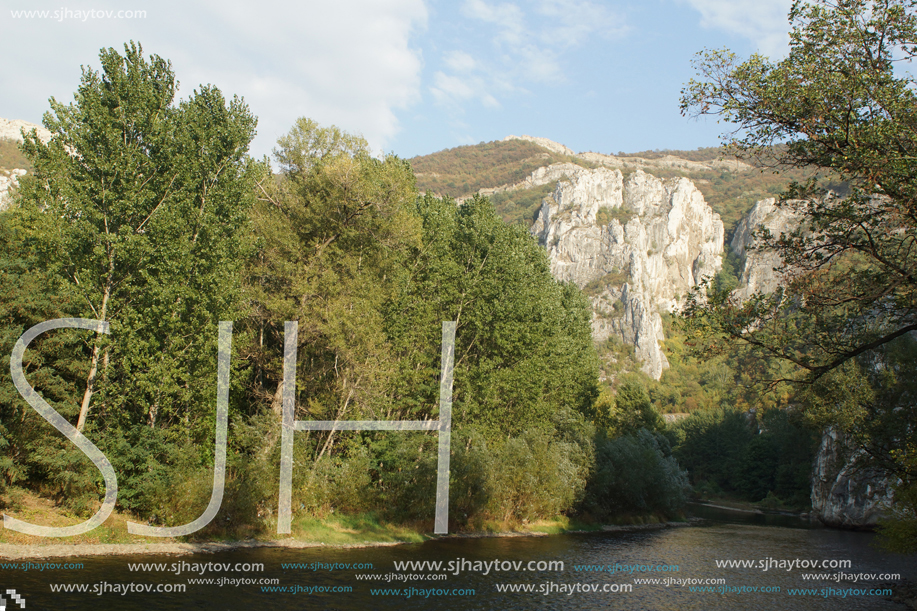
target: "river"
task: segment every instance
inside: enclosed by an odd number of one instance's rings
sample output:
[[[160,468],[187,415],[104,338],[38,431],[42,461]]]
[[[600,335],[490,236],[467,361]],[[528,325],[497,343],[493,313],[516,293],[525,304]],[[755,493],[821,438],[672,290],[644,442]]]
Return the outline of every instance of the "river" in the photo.
[[[793,518],[759,516],[694,507],[707,520],[703,525],[642,532],[573,534],[539,537],[480,538],[447,538],[409,545],[352,549],[310,548],[302,550],[259,548],[186,556],[126,556],[33,560],[30,570],[2,569],[0,587],[15,590],[30,610],[164,610],[318,609],[366,611],[377,609],[534,609],[557,610],[606,609],[667,611],[684,610],[825,610],[884,609],[904,611],[904,607],[875,592],[878,581],[861,577],[894,574],[917,581],[917,557],[887,554],[872,547],[872,534],[812,528]],[[55,570],[41,563],[82,563],[83,569]],[[396,567],[398,562],[442,562],[439,571],[428,566]],[[724,566],[724,561],[751,561],[752,567]],[[86,592],[51,592],[52,588],[85,588]],[[7,593],[7,611],[20,608]],[[808,561],[820,565],[814,570],[802,566]],[[138,570],[137,564],[158,565]],[[184,592],[156,592],[182,588]],[[847,577],[833,582],[839,572]]]

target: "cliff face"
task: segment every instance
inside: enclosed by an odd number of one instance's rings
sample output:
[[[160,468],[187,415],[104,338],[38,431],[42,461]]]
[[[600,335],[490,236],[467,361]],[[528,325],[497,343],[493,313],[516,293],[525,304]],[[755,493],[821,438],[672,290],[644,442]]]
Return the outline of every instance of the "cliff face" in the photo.
[[[813,470],[811,499],[813,512],[820,521],[829,526],[840,528],[866,528],[875,526],[881,518],[886,517],[894,495],[887,477],[877,470],[869,468],[856,468],[857,455],[836,431],[829,429],[824,432],[819,450],[816,456]]]
[[[41,141],[46,142],[50,139],[51,135],[50,131],[40,125],[20,120],[12,120],[0,118],[0,139],[11,140],[18,142],[22,142],[22,131],[28,133],[35,129]]]
[[[22,131],[29,132],[35,129],[39,137],[43,142],[47,142],[51,136],[50,132],[42,126],[20,120],[11,120],[0,118],[0,140],[6,140],[14,142],[22,142]],[[26,169],[18,168],[0,167],[0,210],[5,209],[9,204],[9,191],[17,186],[19,178],[27,173]]]
[[[756,292],[767,293],[774,291],[780,283],[780,276],[773,270],[781,265],[781,259],[776,253],[757,250],[758,241],[753,234],[762,229],[766,229],[777,238],[782,234],[790,234],[799,224],[800,216],[793,208],[788,206],[778,207],[774,198],[759,201],[739,223],[730,244],[732,251],[744,258],[741,272],[740,285],[733,293],[741,300],[745,300]],[[805,202],[790,202],[802,207]]]
[[[6,209],[10,204],[9,191],[17,187],[19,177],[28,173],[23,169],[18,169],[8,170],[0,169],[0,211]]]
[[[587,291],[593,303],[593,337],[597,342],[613,337],[632,346],[646,373],[657,379],[669,365],[658,343],[664,337],[660,312],[676,310],[682,298],[702,279],[711,276],[720,268],[724,237],[723,224],[690,180],[682,178],[663,181],[637,170],[625,180],[620,171],[601,168],[590,170],[569,164],[560,164],[537,171],[531,178],[533,182],[552,178],[559,181],[553,195],[544,201],[531,231],[548,251],[554,276],[562,281],[571,281]]]

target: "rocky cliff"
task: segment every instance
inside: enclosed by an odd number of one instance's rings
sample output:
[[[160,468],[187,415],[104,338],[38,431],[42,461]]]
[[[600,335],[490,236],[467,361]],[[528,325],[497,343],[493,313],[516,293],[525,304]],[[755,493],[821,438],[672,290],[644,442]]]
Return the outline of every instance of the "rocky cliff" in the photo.
[[[682,178],[663,181],[638,170],[625,179],[620,171],[602,167],[592,170],[569,164],[559,164],[534,172],[530,179],[533,184],[549,180],[558,180],[552,196],[544,200],[531,231],[548,251],[554,276],[561,280],[574,282],[589,294],[593,305],[593,336],[598,342],[613,337],[633,347],[644,371],[657,380],[669,365],[658,343],[664,337],[660,312],[676,310],[684,296],[703,278],[711,276],[720,268],[724,237],[724,228],[719,216],[712,211],[691,181]]]
[[[43,142],[47,142],[51,138],[51,133],[47,129],[40,125],[20,120],[12,120],[0,118],[0,139],[7,140],[12,140],[21,143],[23,139],[21,134],[22,130],[28,133],[34,130],[38,133],[39,137]]]
[[[858,466],[857,461],[859,454],[851,449],[842,436],[831,428],[824,432],[813,468],[811,501],[814,515],[826,525],[839,528],[867,528],[875,526],[881,518],[887,517],[893,494],[889,481],[879,470]]]
[[[757,249],[759,242],[754,234],[765,228],[774,236],[778,237],[782,234],[790,234],[799,224],[799,215],[792,206],[777,206],[775,198],[769,198],[758,202],[738,224],[730,244],[732,251],[739,255],[743,261],[740,277],[740,284],[733,294],[743,301],[755,293],[768,293],[776,289],[781,279],[774,269],[780,266],[782,260],[776,253]],[[804,202],[797,202],[799,206],[803,206]]]

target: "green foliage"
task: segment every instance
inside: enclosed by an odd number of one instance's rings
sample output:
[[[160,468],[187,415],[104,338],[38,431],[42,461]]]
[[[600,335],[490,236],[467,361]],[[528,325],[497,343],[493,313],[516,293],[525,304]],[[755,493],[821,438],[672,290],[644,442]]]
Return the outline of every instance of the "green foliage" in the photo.
[[[611,271],[600,278],[591,281],[584,286],[582,290],[587,295],[593,297],[599,295],[608,287],[619,288],[631,278],[629,272],[615,267]],[[614,301],[613,307],[615,314],[620,314],[623,309],[623,304],[619,301]]]
[[[113,49],[101,51],[102,75],[85,68],[75,102],[68,107],[53,100],[44,124],[53,134],[48,145],[28,137],[22,148],[35,166],[35,173],[21,182],[19,207],[45,267],[80,295],[70,314],[111,321],[111,336],[94,340],[78,426],[84,426],[94,390],[98,390],[97,409],[108,414],[104,426],[126,427],[144,417],[150,424],[183,422],[185,432],[194,434],[203,417],[198,406],[212,403],[212,390],[193,381],[213,378],[216,326],[219,320],[232,320],[238,311],[240,267],[244,246],[240,237],[253,199],[244,156],[256,122],[238,98],[227,105],[218,89],[207,86],[173,107],[176,82],[168,62],[154,55],[147,61],[138,45],[130,44],[122,57]]]
[[[790,361],[812,380],[854,357],[916,328],[914,261],[909,248],[917,231],[912,214],[917,188],[912,161],[914,143],[899,138],[913,122],[917,99],[910,75],[897,76],[893,64],[916,53],[910,44],[917,32],[914,2],[891,0],[874,7],[862,0],[797,3],[792,10],[791,54],[775,65],[757,54],[741,64],[730,52],[708,52],[697,63],[703,80],[690,82],[683,93],[682,109],[700,114],[716,114],[747,129],[731,141],[736,150],[753,155],[764,148],[784,164],[813,166],[834,171],[850,183],[849,197],[826,197],[816,181],[794,186],[790,194],[809,203],[785,202],[802,216],[799,230],[785,236],[766,236],[766,246],[780,254],[788,281],[784,290],[769,296],[760,295],[740,307],[723,297],[706,308],[709,322],[722,333]],[[775,149],[771,145],[785,141],[785,146]]]
[[[34,411],[21,397],[13,385],[8,366],[0,370],[0,480],[5,484],[32,484],[59,500],[65,501],[71,510],[84,511],[89,508],[90,498],[97,498],[94,467],[85,456]],[[25,330],[43,321],[66,316],[76,297],[70,287],[43,269],[30,243],[24,238],[28,233],[15,209],[0,214],[0,279],[5,289],[0,296],[0,351],[9,356],[15,343]],[[78,411],[79,383],[87,369],[81,359],[84,344],[78,332],[63,330],[38,336],[24,356],[23,368],[29,381],[56,410],[66,417],[74,417]]]
[[[662,418],[654,408],[645,387],[635,379],[629,378],[618,386],[613,397],[607,390],[601,394],[596,402],[596,422],[605,432],[608,436],[613,437],[630,434],[634,434],[641,429],[645,429],[651,432],[660,432],[666,427]]]
[[[499,215],[507,224],[522,224],[527,227],[531,226],[541,207],[543,200],[553,192],[556,185],[551,183],[540,186],[524,189],[507,191],[495,193],[489,197]]]
[[[771,494],[795,507],[806,507],[809,501],[811,466],[817,446],[817,435],[799,416],[780,409],[769,409],[756,420],[755,413],[729,410],[698,411],[674,425],[671,435],[677,440],[674,452],[680,462],[690,473],[692,483],[701,488],[711,489],[752,501],[761,501]]]
[[[741,305],[717,290],[707,304],[692,303],[685,309],[699,335],[745,345],[751,354],[779,357],[794,366],[789,378],[804,381],[838,399],[837,407],[816,392],[805,393],[809,407],[816,420],[850,430],[857,443],[886,471],[903,479],[907,491],[916,474],[902,467],[900,453],[909,454],[900,431],[913,431],[912,397],[900,392],[901,380],[867,374],[857,370],[883,358],[886,345],[917,329],[917,277],[912,247],[917,235],[917,178],[913,161],[917,142],[910,135],[917,116],[917,95],[913,75],[895,68],[897,62],[910,61],[917,53],[917,4],[912,0],[892,0],[876,3],[859,0],[795,2],[791,11],[790,55],[776,64],[757,54],[742,62],[728,51],[706,51],[696,63],[701,79],[691,81],[682,93],[682,110],[697,115],[717,115],[739,127],[729,139],[733,151],[746,156],[766,154],[780,166],[815,167],[846,181],[850,189],[838,197],[827,194],[825,181],[816,177],[802,184],[791,184],[781,205],[791,207],[801,219],[798,229],[785,236],[764,235],[764,247],[780,255],[785,285],[771,295],[757,294]],[[860,432],[849,429],[849,423],[863,418],[872,393],[904,399],[896,405],[877,400],[880,411],[904,410],[907,419],[897,435],[868,426]],[[848,396],[837,396],[836,385],[821,380],[838,378],[855,384]]]
[[[437,346],[440,320],[457,320],[457,333],[454,414],[458,421],[478,424],[488,431],[516,434],[525,426],[549,425],[552,415],[564,407],[583,412],[589,410],[596,394],[596,359],[591,337],[589,305],[575,286],[559,284],[550,274],[546,254],[523,227],[503,224],[488,199],[476,197],[457,207],[452,203],[427,196],[417,201],[418,213],[424,228],[424,250],[418,253],[411,283],[396,306],[400,316],[390,318],[403,346]],[[434,351],[421,358],[429,364],[439,363]],[[436,402],[435,395],[428,395],[430,404]],[[420,387],[408,395],[426,391]]]
[[[892,518],[881,522],[878,531],[879,539],[884,548],[897,553],[908,554],[917,548],[917,486],[902,483],[896,486],[894,490],[896,504]]]
[[[584,504],[584,510],[599,519],[605,519],[623,514],[643,514],[657,512],[669,517],[675,517],[685,504],[690,489],[686,472],[681,469],[671,453],[666,438],[645,429],[639,429],[623,436],[612,439],[601,436],[596,439],[596,466]]]
[[[807,408],[807,417],[818,427],[833,427],[866,458],[864,466],[877,467],[888,475],[896,484],[896,504],[893,510],[904,522],[898,527],[892,521],[885,526],[891,532],[906,532],[913,510],[913,490],[917,484],[917,452],[913,432],[917,426],[917,407],[913,399],[917,390],[917,341],[905,335],[871,354],[870,358],[847,362],[826,374],[801,394]]]
[[[659,149],[642,151],[631,153],[620,152],[616,153],[616,157],[629,158],[640,158],[652,160],[659,159],[669,156],[696,162],[706,162],[718,160],[723,157],[723,151],[718,147],[699,147],[695,150],[691,151],[687,150]]]
[[[624,208],[623,206],[614,208],[607,206],[602,206],[598,208],[596,215],[596,224],[600,226],[605,226],[616,220],[623,225],[627,223],[634,216],[634,213]]]
[[[240,311],[241,264],[246,248],[244,235],[253,198],[252,165],[244,158],[256,122],[239,99],[227,102],[217,88],[206,86],[174,104],[176,82],[169,63],[156,55],[144,59],[140,46],[130,43],[122,56],[112,48],[101,52],[102,73],[85,68],[73,104],[65,105],[53,100],[43,123],[53,134],[48,144],[29,136],[21,147],[34,172],[22,179],[14,207],[5,214],[1,270],[13,291],[5,292],[0,313],[5,319],[3,341],[7,355],[15,339],[28,327],[51,318],[80,317],[111,321],[111,335],[98,337],[84,331],[58,331],[40,336],[26,354],[26,376],[39,393],[105,451],[119,472],[120,507],[148,516],[163,504],[161,492],[180,470],[206,467],[212,443],[217,321],[235,319]],[[9,382],[0,391],[8,455],[17,457],[4,473],[8,481],[24,480],[84,513],[98,503],[99,474],[85,457],[23,402]]]
[[[300,119],[288,135],[280,140],[276,155],[284,169],[280,182],[262,180],[265,198],[254,211],[254,228],[260,248],[248,265],[247,285],[253,308],[250,329],[260,339],[249,356],[253,386],[248,391],[258,401],[271,400],[280,384],[285,320],[299,321],[299,353],[297,375],[298,418],[335,420],[343,417],[359,419],[416,419],[424,416],[413,406],[393,403],[398,358],[385,332],[387,309],[407,277],[409,249],[419,245],[419,223],[410,210],[416,195],[410,166],[392,155],[380,160],[369,155],[366,142],[334,128],[323,128],[308,119]],[[334,434],[327,436],[322,455],[330,449]]]
[[[253,430],[264,430],[260,440],[254,435],[252,452],[270,461],[276,452],[284,320],[298,320],[297,419],[421,420],[438,417],[441,322],[457,321],[452,467],[459,524],[490,519],[512,522],[571,510],[583,494],[592,447],[590,434],[570,435],[569,428],[582,429],[596,393],[596,370],[588,304],[574,286],[560,284],[551,277],[545,253],[523,227],[506,225],[488,200],[476,197],[460,205],[428,196],[417,199],[410,166],[394,157],[372,158],[363,140],[302,118],[279,144],[276,156],[283,169],[279,181],[262,180],[263,198],[253,219],[259,247],[248,268],[247,286],[253,305],[248,331],[260,341],[250,349],[248,395],[266,416],[251,419]],[[376,512],[381,518],[422,523],[433,515],[436,463],[435,436],[384,432],[340,433],[298,434],[294,449],[294,503],[317,518],[335,512]],[[568,425],[557,422],[558,414],[568,414]]]
[[[740,276],[740,270],[742,266],[741,258],[733,250],[729,249],[722,261],[722,267],[715,275],[711,286],[713,291],[720,294],[729,293],[739,286]]]

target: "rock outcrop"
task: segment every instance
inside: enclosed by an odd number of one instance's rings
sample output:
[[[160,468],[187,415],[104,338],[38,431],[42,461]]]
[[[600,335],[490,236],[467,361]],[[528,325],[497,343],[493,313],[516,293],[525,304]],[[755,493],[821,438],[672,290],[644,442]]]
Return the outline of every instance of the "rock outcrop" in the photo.
[[[875,527],[880,519],[888,516],[893,494],[889,481],[881,472],[875,469],[857,466],[859,454],[851,449],[842,436],[832,429],[824,431],[813,469],[811,501],[813,513],[821,522],[831,527],[854,529]]]
[[[563,145],[547,138],[524,135],[520,136],[511,135],[504,138],[503,141],[521,140],[534,143],[552,152],[563,155],[575,155],[574,151]]]
[[[9,206],[9,191],[17,186],[19,177],[28,173],[23,169],[15,169],[8,171],[0,169],[0,212]]]
[[[826,525],[839,528],[872,528],[887,514],[893,495],[889,480],[881,471],[858,464],[859,455],[833,428],[823,431],[821,443],[813,465],[811,499],[813,515]],[[793,232],[799,225],[806,202],[792,201],[783,206],[777,206],[775,199],[767,199],[758,202],[738,225],[730,245],[733,251],[743,257],[740,284],[733,294],[742,301],[757,293],[769,293],[779,286],[782,277],[774,270],[783,263],[776,252],[756,248],[760,243],[754,233],[765,228],[775,237]]]
[[[22,142],[22,131],[29,132],[36,130],[41,141],[46,142],[50,139],[51,135],[50,131],[40,125],[20,120],[12,120],[0,118],[0,139],[18,142]]]
[[[719,216],[712,211],[691,181],[682,178],[663,181],[637,170],[625,180],[620,171],[603,168],[591,170],[570,164],[558,164],[538,171],[530,178],[535,182],[561,175],[553,196],[545,199],[531,231],[548,251],[553,275],[560,280],[574,282],[589,294],[593,305],[593,337],[597,342],[613,337],[632,346],[645,372],[658,380],[668,363],[658,343],[664,338],[660,312],[676,310],[682,299],[702,279],[713,275],[721,266],[724,237],[724,228]]]
[[[743,258],[739,287],[732,293],[742,301],[757,293],[768,293],[774,291],[780,283],[781,278],[775,270],[782,262],[778,254],[772,251],[758,250],[759,241],[755,236],[756,232],[766,228],[773,236],[778,237],[782,234],[790,234],[799,224],[800,216],[792,206],[777,206],[775,198],[769,198],[758,202],[738,224],[730,244],[731,250]],[[805,202],[795,202],[798,207],[805,206]]]
[[[520,140],[534,143],[554,153],[573,157],[591,164],[608,167],[613,169],[632,170],[638,169],[647,170],[681,170],[691,172],[725,171],[732,172],[750,172],[754,170],[753,166],[738,160],[715,159],[701,162],[688,160],[670,155],[664,155],[654,158],[647,158],[635,156],[620,156],[589,152],[576,153],[564,145],[546,138],[525,135],[519,136],[511,135],[504,138],[503,141]]]

